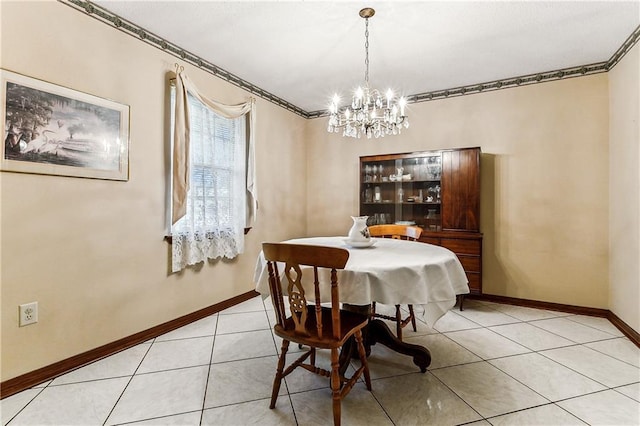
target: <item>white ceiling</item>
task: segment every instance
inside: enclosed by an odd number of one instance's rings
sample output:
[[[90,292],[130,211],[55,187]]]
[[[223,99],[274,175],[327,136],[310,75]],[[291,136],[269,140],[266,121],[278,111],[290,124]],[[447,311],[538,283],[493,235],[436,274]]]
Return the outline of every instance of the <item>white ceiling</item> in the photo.
[[[370,20],[370,85],[383,91],[390,87],[404,96],[608,61],[640,24],[640,0],[628,1],[362,1],[135,1],[93,0],[97,5],[308,112],[325,110],[334,92],[350,97],[350,91],[364,81],[364,36],[365,22],[357,13],[365,6],[375,7],[376,13]]]

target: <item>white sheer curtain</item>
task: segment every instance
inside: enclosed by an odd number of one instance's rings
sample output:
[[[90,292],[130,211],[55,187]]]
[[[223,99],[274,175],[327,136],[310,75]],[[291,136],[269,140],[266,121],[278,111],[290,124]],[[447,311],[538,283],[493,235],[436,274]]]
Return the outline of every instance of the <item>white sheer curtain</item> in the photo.
[[[256,202],[253,134],[252,130],[255,114],[253,98],[244,104],[228,106],[203,97],[182,71],[178,72],[176,80],[172,188],[172,271],[176,272],[189,265],[220,257],[233,258],[244,251],[244,228],[252,226],[255,219]],[[250,121],[249,138],[245,135],[247,113]]]

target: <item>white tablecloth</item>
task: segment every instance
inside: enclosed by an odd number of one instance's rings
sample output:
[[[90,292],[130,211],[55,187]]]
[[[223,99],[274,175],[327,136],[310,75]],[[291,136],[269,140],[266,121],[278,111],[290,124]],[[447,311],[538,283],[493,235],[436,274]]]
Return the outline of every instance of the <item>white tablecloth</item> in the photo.
[[[424,308],[423,318],[429,326],[433,326],[437,320],[455,305],[456,295],[469,293],[468,281],[462,266],[454,253],[443,247],[417,242],[391,239],[375,238],[375,245],[365,248],[352,248],[345,243],[346,237],[313,237],[284,241],[284,243],[327,246],[348,249],[350,256],[344,270],[340,271],[338,277],[341,302],[357,305],[367,305],[373,301],[387,305],[404,304],[420,305]],[[257,291],[265,296],[269,294],[268,272],[262,251],[257,260],[254,279]],[[305,291],[313,294],[313,279],[305,278],[310,287],[305,287]],[[330,295],[327,284],[320,292],[327,295],[327,302]],[[278,270],[282,272],[284,266],[280,265]]]

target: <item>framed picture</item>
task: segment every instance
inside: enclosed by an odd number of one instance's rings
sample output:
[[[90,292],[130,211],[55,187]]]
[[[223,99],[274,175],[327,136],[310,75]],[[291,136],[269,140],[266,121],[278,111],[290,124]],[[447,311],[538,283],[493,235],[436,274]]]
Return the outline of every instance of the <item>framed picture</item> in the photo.
[[[126,181],[129,177],[128,151],[129,141],[129,107],[115,102],[5,70],[0,70],[1,86],[1,114],[3,118],[3,142],[0,170],[4,171],[118,180]]]

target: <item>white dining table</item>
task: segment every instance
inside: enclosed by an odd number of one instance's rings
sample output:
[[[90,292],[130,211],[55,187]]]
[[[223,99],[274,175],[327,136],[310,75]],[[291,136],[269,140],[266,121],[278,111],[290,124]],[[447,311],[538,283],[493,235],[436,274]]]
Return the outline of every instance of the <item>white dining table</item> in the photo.
[[[406,304],[413,304],[414,308],[421,307],[415,311],[431,328],[456,302],[456,296],[469,293],[468,281],[464,270],[457,256],[451,251],[442,247],[420,242],[382,238],[374,238],[374,243],[371,247],[359,248],[349,245],[346,237],[336,236],[332,237],[312,237],[287,240],[281,243],[314,245],[343,248],[349,251],[349,259],[344,269],[338,272],[340,298],[342,302],[354,305],[367,305],[373,302],[387,305]],[[257,291],[265,296],[269,294],[268,273],[265,259],[262,251],[258,256],[254,277]],[[328,280],[321,280],[327,283],[320,293],[330,294]]]

